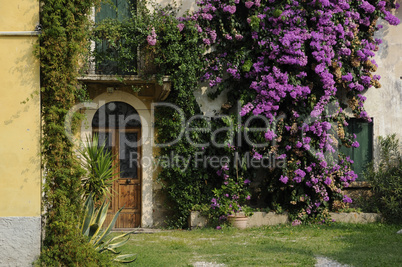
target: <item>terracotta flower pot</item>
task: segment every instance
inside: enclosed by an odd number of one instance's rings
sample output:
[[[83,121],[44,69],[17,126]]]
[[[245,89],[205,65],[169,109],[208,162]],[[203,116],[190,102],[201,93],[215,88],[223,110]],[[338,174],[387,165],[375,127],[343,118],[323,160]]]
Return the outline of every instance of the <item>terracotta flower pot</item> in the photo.
[[[234,215],[228,215],[228,220],[231,225],[236,228],[240,229],[244,229],[247,227],[248,217],[247,217],[243,214],[236,214]]]

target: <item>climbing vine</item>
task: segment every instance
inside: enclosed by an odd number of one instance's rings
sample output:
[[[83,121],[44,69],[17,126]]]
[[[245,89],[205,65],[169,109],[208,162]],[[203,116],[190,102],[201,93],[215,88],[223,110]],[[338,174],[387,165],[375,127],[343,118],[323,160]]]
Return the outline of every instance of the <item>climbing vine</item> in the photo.
[[[169,8],[162,8],[155,11],[151,17],[153,19],[149,25],[152,25],[151,31],[147,38],[147,47],[155,53],[155,63],[158,67],[158,75],[169,75],[173,85],[173,90],[165,101],[180,107],[185,115],[186,121],[191,117],[201,112],[194,95],[194,91],[199,85],[200,70],[204,67],[205,61],[203,57],[204,47],[200,46],[198,33],[195,21],[180,21],[176,18],[175,9]],[[186,167],[178,165],[172,168],[162,168],[158,178],[167,194],[173,216],[168,219],[169,226],[177,228],[186,227],[189,214],[194,205],[207,202],[211,194],[212,186],[211,178],[205,169],[201,168],[194,162],[195,154],[200,152],[201,148],[192,146],[184,137],[171,146],[161,148],[160,157],[175,155],[187,159],[191,159]],[[182,127],[180,114],[169,108],[162,107],[157,110],[155,120],[155,125],[158,130],[158,142],[163,144],[178,138]],[[194,132],[191,137],[194,142],[202,142],[207,137],[201,133]],[[202,122],[194,122],[191,127],[198,127]]]
[[[43,188],[43,196],[44,228],[45,236],[43,243],[40,264],[46,266],[65,266],[80,265],[86,262],[96,265],[103,265],[102,260],[105,256],[96,252],[83,238],[77,227],[82,204],[81,197],[82,193],[81,182],[82,171],[77,163],[72,144],[66,135],[64,127],[66,115],[71,107],[76,103],[78,92],[77,85],[78,69],[87,50],[89,15],[92,7],[96,4],[97,0],[77,0],[73,1],[53,0],[43,0],[41,3],[40,22],[42,26],[42,30],[36,52],[40,60],[41,72],[42,140],[42,156],[44,181]]]
[[[181,21],[177,18],[177,9],[173,6],[154,6],[153,11],[148,10],[144,1],[132,10],[133,14],[131,18],[124,20],[111,20],[106,19],[96,25],[94,36],[97,42],[107,40],[109,47],[109,52],[95,51],[95,56],[99,62],[104,62],[107,55],[111,51],[118,56],[106,59],[112,60],[125,72],[136,72],[144,79],[153,78],[161,82],[164,77],[168,76],[172,84],[172,90],[169,96],[165,101],[181,108],[185,118],[181,118],[180,114],[170,107],[159,107],[155,113],[155,127],[157,131],[157,142],[164,144],[177,139],[180,135],[182,119],[186,120],[196,114],[200,114],[200,110],[193,93],[199,84],[199,77],[205,65],[205,61],[202,55],[206,49],[200,43],[199,34],[196,26],[196,22],[191,20]],[[158,180],[163,187],[168,199],[168,207],[172,215],[167,220],[169,227],[180,228],[187,226],[187,218],[192,207],[196,204],[208,202],[213,191],[206,170],[198,167],[191,160],[189,165],[185,168],[179,164],[171,168],[162,168],[158,176]],[[175,156],[187,159],[194,159],[194,155],[202,148],[192,147],[185,138],[181,139],[170,146],[162,147],[159,154],[159,158]],[[147,63],[140,70],[126,64],[138,55],[139,49],[141,60]],[[198,142],[206,136],[195,133],[192,137],[194,141]]]

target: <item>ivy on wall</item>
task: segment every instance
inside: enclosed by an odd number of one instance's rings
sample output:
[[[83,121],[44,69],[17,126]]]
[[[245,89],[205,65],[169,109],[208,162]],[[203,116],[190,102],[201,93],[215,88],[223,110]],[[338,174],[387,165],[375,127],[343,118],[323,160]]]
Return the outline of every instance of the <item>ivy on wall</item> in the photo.
[[[205,49],[200,43],[199,35],[195,21],[181,21],[176,18],[177,10],[171,6],[163,7],[155,6],[153,12],[146,8],[146,3],[142,2],[132,9],[133,14],[130,18],[123,20],[105,20],[96,25],[94,36],[95,41],[107,40],[110,49],[116,56],[112,58],[108,58],[103,51],[95,51],[95,57],[98,62],[104,62],[106,58],[112,60],[125,72],[136,72],[144,79],[151,78],[151,75],[155,75],[156,80],[161,82],[163,77],[168,76],[172,84],[172,91],[165,101],[181,108],[185,116],[185,120],[196,114],[200,114],[200,110],[193,93],[199,86],[199,77],[205,64],[203,56]],[[188,167],[178,166],[171,168],[162,168],[158,178],[168,198],[168,208],[171,212],[168,221],[168,225],[175,228],[186,227],[188,214],[194,205],[208,202],[212,192],[211,183],[208,183],[209,177],[205,169],[196,166],[191,160]],[[182,124],[180,114],[168,107],[159,107],[155,113],[155,126],[157,130],[157,143],[167,143],[179,137]],[[173,145],[161,148],[159,157],[169,157],[173,154],[188,159],[194,159],[194,154],[201,150],[190,145],[185,138],[181,138],[178,142]],[[143,68],[137,69],[126,63],[137,57],[138,48]],[[191,138],[198,143],[205,136],[194,133]]]
[[[37,56],[40,60],[41,72],[42,142],[43,178],[44,176],[43,195],[44,228],[45,236],[39,261],[42,266],[79,266],[86,262],[95,265],[103,265],[102,260],[105,256],[98,253],[86,242],[77,227],[82,205],[81,170],[74,154],[73,145],[67,137],[64,127],[65,118],[69,110],[77,101],[77,86],[78,68],[88,50],[88,36],[89,16],[91,9],[97,2],[96,0],[41,0],[40,21],[43,28],[36,51]]]
[[[199,45],[199,35],[194,21],[186,21],[180,22],[176,17],[172,8],[158,9],[151,17],[150,25],[155,29],[157,42],[152,46],[154,40],[147,40],[149,50],[154,52],[154,61],[157,66],[157,75],[169,75],[173,88],[169,96],[165,101],[181,108],[187,121],[190,117],[201,113],[193,92],[199,85],[199,77],[205,63],[203,56],[204,47]],[[191,160],[186,168],[182,166],[176,166],[172,168],[163,168],[158,175],[158,179],[167,194],[171,210],[173,215],[168,218],[169,227],[179,228],[186,227],[189,214],[195,204],[208,202],[212,191],[212,183],[206,169],[201,168],[194,162],[195,154],[201,151],[201,148],[191,146],[186,138],[182,138],[173,145],[162,148],[160,152],[160,157],[175,155]],[[181,128],[181,119],[178,113],[169,108],[159,108],[156,112],[155,123],[158,133],[157,139],[159,143],[167,143],[178,138]],[[191,139],[197,143],[204,142],[205,136],[201,133],[193,132]],[[194,122],[191,127],[201,126],[202,122]]]

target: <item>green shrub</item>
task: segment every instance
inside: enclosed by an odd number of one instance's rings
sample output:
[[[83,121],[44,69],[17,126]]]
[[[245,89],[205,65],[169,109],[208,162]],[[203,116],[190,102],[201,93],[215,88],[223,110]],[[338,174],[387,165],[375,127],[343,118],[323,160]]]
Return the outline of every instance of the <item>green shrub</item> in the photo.
[[[93,135],[92,141],[87,136],[86,145],[80,151],[82,158],[82,167],[86,170],[86,175],[81,179],[84,192],[84,194],[87,198],[91,193],[95,202],[101,201],[105,196],[107,197],[111,195],[111,190],[113,181],[118,178],[113,178],[117,166],[113,166],[113,156],[111,151],[107,149],[105,142],[98,145],[99,139],[97,135]]]
[[[82,95],[82,91],[78,89],[79,66],[84,62],[84,57],[90,44],[88,38],[88,28],[90,24],[90,15],[93,7],[99,0],[62,1],[58,0],[42,0],[40,6],[40,23],[42,27],[42,32],[39,36],[35,51],[40,63],[40,75],[41,91],[40,89],[42,127],[41,136],[41,147],[43,178],[42,201],[43,209],[44,235],[41,254],[37,264],[44,266],[109,266],[110,262],[106,255],[99,254],[90,245],[86,243],[77,226],[80,219],[82,204],[82,198],[81,177],[83,172],[77,160],[73,145],[65,129],[65,123],[68,118],[68,113]],[[74,115],[71,119],[72,132],[77,128],[79,115]]]
[[[374,197],[377,207],[383,215],[385,220],[390,223],[400,223],[402,220],[402,158],[399,146],[399,140],[397,139],[395,134],[385,137],[380,136],[378,141],[379,141],[380,152],[378,166],[376,166],[372,162],[368,167],[367,171],[364,174],[369,181],[371,181],[373,188]]]
[[[79,226],[82,234],[86,237],[89,244],[99,253],[110,252],[116,254],[120,254],[115,249],[120,247],[127,243],[132,232],[125,233],[114,237],[110,237],[109,234],[113,228],[122,208],[116,213],[107,228],[103,229],[102,227],[106,219],[109,206],[110,203],[104,200],[99,208],[95,208],[94,203],[93,194],[91,193],[87,198],[84,205],[84,216],[82,221]],[[127,263],[133,262],[137,258],[133,258],[136,254],[127,254],[115,256],[113,260],[118,262]]]
[[[81,234],[77,226],[78,222],[77,213],[70,212],[70,207],[67,198],[57,206],[57,209],[53,209],[52,212],[57,212],[57,218],[55,215],[47,218],[46,237],[43,242],[41,254],[36,264],[38,266],[111,266],[112,261],[109,255],[98,253],[85,239],[84,235]]]

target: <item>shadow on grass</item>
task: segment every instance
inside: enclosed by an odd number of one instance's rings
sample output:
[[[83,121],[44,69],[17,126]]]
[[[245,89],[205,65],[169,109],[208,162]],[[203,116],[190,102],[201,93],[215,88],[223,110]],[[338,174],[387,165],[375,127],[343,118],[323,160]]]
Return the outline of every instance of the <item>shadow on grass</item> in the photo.
[[[322,256],[352,266],[401,266],[402,258],[402,235],[395,234],[402,226],[393,226],[378,224],[357,225],[353,224],[336,224],[329,225],[314,225],[294,227],[287,225],[249,229],[242,231],[228,228],[221,231],[208,229],[189,231],[175,231],[149,235],[135,235],[124,252],[138,252],[138,258],[136,262],[127,266],[189,266],[197,262],[209,262],[222,263],[226,266],[314,266],[316,262],[315,256]]]
[[[365,224],[337,224],[332,226],[336,229],[342,230],[345,233],[340,237],[345,246],[341,251],[336,251],[327,253],[324,255],[341,263],[356,266],[402,266],[402,234],[396,234],[397,231],[402,228],[402,225]]]

